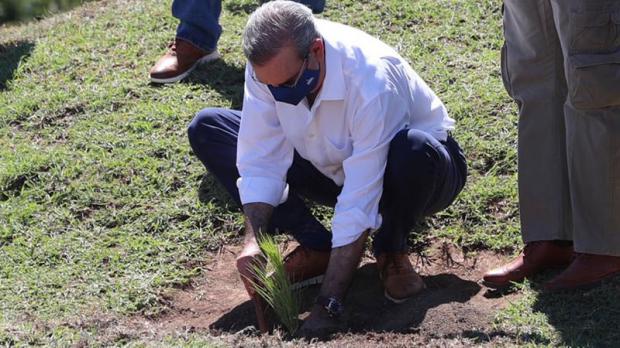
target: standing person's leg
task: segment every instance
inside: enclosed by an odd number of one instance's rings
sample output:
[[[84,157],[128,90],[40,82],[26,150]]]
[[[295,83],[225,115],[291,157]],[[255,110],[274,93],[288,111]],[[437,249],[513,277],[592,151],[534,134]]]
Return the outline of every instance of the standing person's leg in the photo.
[[[467,174],[465,158],[458,144],[450,136],[446,142],[441,142],[423,131],[406,129],[396,134],[390,145],[384,179],[384,189],[380,204],[380,211],[384,222],[373,238],[375,256],[385,290],[385,296],[396,303],[401,302],[424,288],[424,284],[421,279],[415,272],[407,256],[407,238],[415,223],[424,217],[444,209],[450,205],[464,186]]]
[[[222,31],[219,21],[221,10],[221,0],[174,0],[172,7],[173,16],[180,20],[174,42],[170,46],[168,52],[160,58],[150,71],[151,81],[157,83],[169,83],[176,82],[186,77],[196,66],[219,58],[219,54],[217,50],[217,43]]]
[[[580,1],[572,0],[552,0],[554,15],[564,54],[566,79],[568,83],[568,98],[564,108],[566,119],[569,182],[572,201],[574,246],[578,256],[565,271],[546,285],[546,289],[557,290],[589,285],[620,272],[620,65],[620,34],[620,5],[619,1],[599,0]]]
[[[192,43],[195,46],[205,51],[213,51],[217,48],[217,44],[222,31],[222,29],[219,23],[219,19],[221,12],[221,0],[174,0],[172,7],[172,13],[174,17],[178,18],[180,22],[177,28],[176,37]]]
[[[504,286],[513,281],[519,281],[546,268],[566,266],[569,262],[572,254],[572,225],[566,154],[566,144],[563,106],[566,96],[566,83],[564,78],[562,52],[553,19],[553,14],[549,0],[504,0],[504,26],[505,44],[502,50],[502,75],[506,89],[519,106],[518,163],[521,232],[526,245],[522,254],[510,263],[485,273],[484,282],[490,286]]]
[[[518,158],[519,192],[521,226],[524,243],[545,240],[572,240],[571,216],[566,157],[566,144],[563,106],[566,96],[566,85],[563,74],[562,52],[554,24],[549,0],[505,0],[505,43],[502,74],[510,94],[519,106]]]

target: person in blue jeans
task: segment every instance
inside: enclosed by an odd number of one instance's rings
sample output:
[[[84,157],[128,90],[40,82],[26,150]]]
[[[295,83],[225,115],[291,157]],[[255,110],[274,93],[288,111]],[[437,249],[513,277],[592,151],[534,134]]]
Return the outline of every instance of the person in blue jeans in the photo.
[[[150,71],[150,78],[152,82],[161,84],[178,82],[189,75],[199,64],[216,60],[221,56],[217,50],[217,45],[222,29],[219,23],[222,1],[218,0],[174,0],[172,6],[172,15],[180,20],[175,39],[169,46],[167,51],[155,64]],[[314,13],[320,13],[324,10],[325,0],[298,0],[298,2],[310,7]]]

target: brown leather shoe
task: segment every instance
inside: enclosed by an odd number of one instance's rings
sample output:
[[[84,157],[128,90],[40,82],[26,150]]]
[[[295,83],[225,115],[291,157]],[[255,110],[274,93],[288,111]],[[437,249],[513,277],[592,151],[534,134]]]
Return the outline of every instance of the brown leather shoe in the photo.
[[[584,288],[589,288],[597,285],[602,281],[610,278],[620,273],[620,256],[598,255],[592,254],[578,253],[573,261],[568,268],[550,281],[544,285],[544,289],[551,292],[556,291]]]
[[[327,268],[331,251],[318,251],[306,248],[302,246],[298,246],[284,258],[284,268],[292,284],[292,289],[294,290],[311,285],[321,283]],[[241,279],[254,305],[259,330],[263,333],[269,332],[271,313],[266,302],[258,293],[254,287],[257,281],[253,274],[252,269],[253,265],[260,265],[262,261],[260,257],[250,255],[237,257],[237,268],[241,275]]]
[[[534,275],[546,269],[566,267],[572,259],[573,251],[572,244],[566,241],[536,241],[527,243],[522,253],[516,258],[507,264],[489,271],[483,276],[483,284],[489,287],[495,288],[499,288],[507,286],[512,282],[519,282],[526,278]]]
[[[383,253],[376,257],[379,275],[384,287],[384,296],[393,302],[397,303],[401,303],[426,288],[422,279],[415,271],[406,253]]]
[[[150,78],[153,83],[173,83],[181,80],[191,73],[199,64],[204,63],[218,59],[220,56],[217,50],[207,51],[200,49],[189,42],[179,38],[175,38],[174,42],[170,44],[167,53],[159,59],[150,71]]]
[[[320,284],[322,281],[328,265],[331,251],[320,251],[309,249],[300,245],[284,258],[284,265],[285,271],[291,281],[293,290],[316,284]]]

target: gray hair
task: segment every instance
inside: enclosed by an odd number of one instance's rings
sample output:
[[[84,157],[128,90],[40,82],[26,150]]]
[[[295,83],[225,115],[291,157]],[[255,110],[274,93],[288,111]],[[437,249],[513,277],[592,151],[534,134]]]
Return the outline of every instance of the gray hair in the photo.
[[[292,1],[277,0],[265,3],[252,13],[247,22],[243,35],[243,50],[246,57],[251,63],[260,66],[266,63],[278,53],[282,48],[293,44],[296,48],[300,58],[304,58],[308,53],[313,40],[320,36],[315,24],[311,10],[305,6]]]

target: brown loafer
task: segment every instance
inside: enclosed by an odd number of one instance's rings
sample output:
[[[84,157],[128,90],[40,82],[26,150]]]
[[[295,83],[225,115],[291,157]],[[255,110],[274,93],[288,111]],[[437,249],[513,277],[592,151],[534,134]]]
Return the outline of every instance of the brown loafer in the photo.
[[[395,303],[401,303],[425,289],[426,287],[421,277],[415,271],[406,253],[383,253],[376,257],[379,274],[384,286],[384,296],[391,301]]]
[[[547,269],[565,267],[570,263],[573,255],[573,247],[571,243],[566,241],[536,241],[527,243],[522,253],[516,258],[509,263],[489,271],[483,276],[483,284],[492,288],[499,288],[508,286],[513,282],[519,282],[540,272]]]
[[[291,282],[293,290],[321,283],[323,279],[330,259],[331,251],[320,251],[307,248],[303,246],[299,245],[290,253],[284,259],[284,265],[285,271]]]
[[[597,285],[602,281],[610,278],[616,275],[620,274],[620,256],[598,255],[592,254],[578,253],[574,260],[567,269],[551,280],[544,285],[544,289],[551,292],[558,291],[576,289],[583,289],[590,288]]]
[[[177,38],[170,45],[166,54],[159,59],[150,71],[150,78],[153,83],[171,83],[179,81],[187,76],[200,64],[218,59],[220,56],[217,50],[210,51],[205,51],[182,39]]]
[[[328,265],[331,251],[319,251],[307,248],[300,245],[285,257],[284,262],[284,269],[288,277],[292,284],[292,289],[294,290],[308,286],[321,283]],[[266,302],[259,294],[255,288],[257,281],[253,274],[253,266],[261,264],[261,258],[257,256],[239,256],[236,261],[238,270],[241,275],[241,279],[245,287],[248,294],[254,305],[259,330],[263,333],[269,332],[272,312]]]

